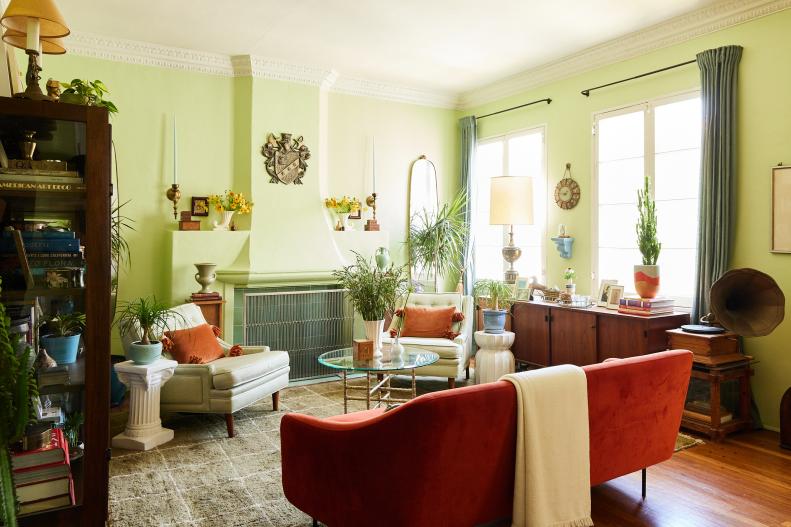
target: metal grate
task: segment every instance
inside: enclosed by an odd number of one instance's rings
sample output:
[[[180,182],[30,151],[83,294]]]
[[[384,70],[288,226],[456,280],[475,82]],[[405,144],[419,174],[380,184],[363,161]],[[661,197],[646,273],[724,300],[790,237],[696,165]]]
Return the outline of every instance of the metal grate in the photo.
[[[294,380],[333,375],[333,371],[319,364],[317,358],[321,353],[349,346],[352,340],[353,328],[353,310],[343,289],[324,289],[326,290],[281,291],[250,293],[244,293],[244,341],[246,345],[267,345],[272,349],[288,351],[290,358],[290,380]]]

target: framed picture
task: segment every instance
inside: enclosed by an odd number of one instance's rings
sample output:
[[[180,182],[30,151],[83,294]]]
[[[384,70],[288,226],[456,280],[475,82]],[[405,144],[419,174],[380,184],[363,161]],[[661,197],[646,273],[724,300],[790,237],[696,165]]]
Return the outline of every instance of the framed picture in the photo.
[[[600,284],[598,295],[596,300],[596,304],[600,307],[607,307],[608,303],[609,293],[610,287],[617,284],[617,280],[602,280]]]
[[[357,211],[349,214],[348,218],[351,219],[361,219],[361,215],[362,209],[358,209]]]
[[[533,282],[532,277],[518,277],[515,283],[515,292],[514,297],[518,300],[522,300],[526,301],[530,299],[532,291],[532,284]]]
[[[780,253],[791,253],[791,166],[777,166],[772,169],[772,227],[771,252]]]
[[[607,298],[607,303],[606,307],[609,309],[618,309],[621,298],[623,298],[624,294],[625,287],[621,285],[614,284],[609,286]]]
[[[193,196],[191,199],[191,212],[192,216],[201,216],[205,217],[209,215],[209,211],[210,209],[208,201],[208,197],[197,197]]]

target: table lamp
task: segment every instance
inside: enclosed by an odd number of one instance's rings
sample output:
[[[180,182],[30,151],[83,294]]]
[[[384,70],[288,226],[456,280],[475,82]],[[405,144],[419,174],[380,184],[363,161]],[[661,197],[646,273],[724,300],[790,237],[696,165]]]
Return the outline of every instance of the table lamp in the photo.
[[[514,244],[514,238],[513,225],[533,225],[533,177],[515,177],[508,176],[491,178],[490,225],[509,225],[509,242],[502,250],[503,259],[511,265],[504,273],[504,282],[509,283],[515,283],[518,277],[518,273],[514,268],[514,262],[518,260],[522,253],[521,249]]]
[[[48,54],[63,54],[66,50],[59,38],[69,35],[70,31],[59,9],[53,0],[12,0],[0,19],[0,24],[7,29],[2,39],[10,45],[24,50],[28,56],[28,66],[26,76],[26,90],[14,96],[37,100],[46,100],[47,96],[42,91],[39,85],[41,67],[38,61],[38,57],[41,52]]]

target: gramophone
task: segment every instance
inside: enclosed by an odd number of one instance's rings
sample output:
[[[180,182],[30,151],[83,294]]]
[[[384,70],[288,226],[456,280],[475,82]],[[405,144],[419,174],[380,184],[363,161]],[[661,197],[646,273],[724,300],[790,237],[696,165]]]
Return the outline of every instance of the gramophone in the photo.
[[[683,330],[692,333],[714,333],[728,330],[742,337],[759,337],[768,335],[784,320],[785,296],[773,278],[766,274],[755,269],[746,268],[729,271],[714,283],[710,291],[710,303],[711,313],[701,319],[704,325],[682,326]],[[791,387],[782,398],[780,414],[781,446],[791,449]]]

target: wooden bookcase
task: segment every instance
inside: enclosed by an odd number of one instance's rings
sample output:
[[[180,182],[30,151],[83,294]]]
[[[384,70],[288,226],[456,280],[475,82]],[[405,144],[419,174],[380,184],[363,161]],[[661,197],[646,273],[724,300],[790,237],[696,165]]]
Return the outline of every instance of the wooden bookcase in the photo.
[[[69,190],[48,188],[18,188],[0,187],[0,227],[7,228],[37,229],[32,222],[55,222],[59,218],[68,223],[83,247],[84,264],[81,283],[65,288],[49,288],[50,284],[4,283],[0,299],[5,303],[13,300],[38,301],[45,313],[55,305],[60,310],[66,303],[86,315],[86,327],[83,333],[81,359],[84,366],[84,376],[62,385],[48,386],[41,392],[48,394],[69,393],[69,399],[84,416],[79,439],[84,445],[83,455],[71,462],[75,496],[75,505],[19,517],[20,525],[104,525],[107,517],[109,451],[110,317],[110,296],[111,132],[107,110],[102,108],[0,97],[0,136],[8,159],[19,159],[21,148],[17,146],[26,130],[35,131],[36,150],[33,160],[59,159],[69,162],[69,170],[77,170],[85,188],[78,185]],[[6,182],[12,177],[4,174]]]

